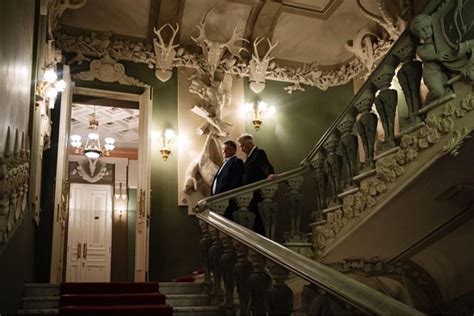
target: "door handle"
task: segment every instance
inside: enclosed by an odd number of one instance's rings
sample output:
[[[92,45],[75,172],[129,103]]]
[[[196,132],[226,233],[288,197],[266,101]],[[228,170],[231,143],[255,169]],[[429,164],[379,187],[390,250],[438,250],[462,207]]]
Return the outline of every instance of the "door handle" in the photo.
[[[77,259],[80,259],[81,257],[81,248],[82,246],[80,242],[78,242],[77,247]]]
[[[83,246],[83,258],[86,259],[87,259],[87,243],[84,243]]]

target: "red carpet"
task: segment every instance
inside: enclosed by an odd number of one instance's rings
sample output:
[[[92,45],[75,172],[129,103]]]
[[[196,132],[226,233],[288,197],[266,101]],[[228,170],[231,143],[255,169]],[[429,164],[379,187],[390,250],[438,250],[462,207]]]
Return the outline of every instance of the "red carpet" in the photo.
[[[172,315],[172,308],[165,303],[166,297],[159,293],[159,284],[155,282],[141,283],[62,283],[60,286],[60,315],[141,315],[146,316],[150,315],[165,316]]]

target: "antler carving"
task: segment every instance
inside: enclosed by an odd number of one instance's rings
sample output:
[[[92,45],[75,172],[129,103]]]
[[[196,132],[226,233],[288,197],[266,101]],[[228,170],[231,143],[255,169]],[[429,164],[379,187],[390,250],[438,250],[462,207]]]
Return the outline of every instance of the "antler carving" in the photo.
[[[381,14],[381,16],[375,14],[371,12],[362,5],[361,0],[357,0],[358,7],[369,19],[375,22],[384,28],[387,33],[392,40],[396,40],[399,36],[405,27],[405,22],[398,16],[395,21],[388,16],[387,12],[382,0],[377,0],[377,5]]]
[[[215,8],[211,8],[203,17],[201,21],[197,27],[199,31],[198,37],[191,37],[202,50],[204,58],[206,62],[210,75],[213,75],[221,63],[226,50],[230,53],[232,57],[240,57],[239,55],[241,51],[248,51],[241,46],[237,46],[236,42],[240,40],[249,42],[247,40],[241,37],[242,31],[237,31],[238,22],[233,30],[231,38],[227,42],[221,43],[223,42],[212,41],[208,39],[205,33],[205,24],[209,15]]]
[[[258,51],[258,45],[264,40],[262,39],[256,38],[253,44],[254,49],[254,53],[251,60],[249,64],[249,71],[250,87],[254,92],[259,93],[264,89],[265,85],[265,79],[267,70],[269,66],[269,62],[274,58],[269,55],[278,44],[278,40],[273,45],[267,37],[268,48],[269,47],[262,59],[260,58]]]
[[[177,54],[176,48],[179,47],[179,44],[173,45],[174,40],[179,30],[179,26],[177,23],[175,29],[168,23],[158,29],[154,28],[154,33],[157,35],[158,39],[153,39],[155,54],[156,69],[155,74],[157,78],[164,82],[170,79],[172,73],[173,63],[174,59]],[[163,38],[161,32],[168,26],[172,32],[172,36],[168,43],[165,42]]]

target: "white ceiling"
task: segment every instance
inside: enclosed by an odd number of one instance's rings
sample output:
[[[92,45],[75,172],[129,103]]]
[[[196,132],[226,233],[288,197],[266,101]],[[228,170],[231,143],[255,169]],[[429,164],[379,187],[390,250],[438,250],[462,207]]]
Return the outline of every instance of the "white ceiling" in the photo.
[[[85,104],[73,103],[72,108],[71,130],[70,133],[72,135],[76,134],[82,136],[84,140],[89,132],[89,122],[95,111],[99,124],[98,130],[99,132],[101,143],[105,137],[111,137],[117,140],[115,144],[116,148],[138,148],[138,142],[139,110],[114,107],[98,106]]]

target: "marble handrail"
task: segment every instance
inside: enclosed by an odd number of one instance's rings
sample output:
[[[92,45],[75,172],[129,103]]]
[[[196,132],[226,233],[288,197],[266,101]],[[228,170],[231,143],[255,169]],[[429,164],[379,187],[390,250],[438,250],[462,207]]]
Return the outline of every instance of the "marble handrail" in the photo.
[[[424,314],[373,289],[318,262],[307,258],[293,251],[219,215],[207,209],[195,215],[201,220],[205,222],[251,249],[292,272],[296,275],[315,285],[356,309],[365,313],[381,315],[422,315]]]

